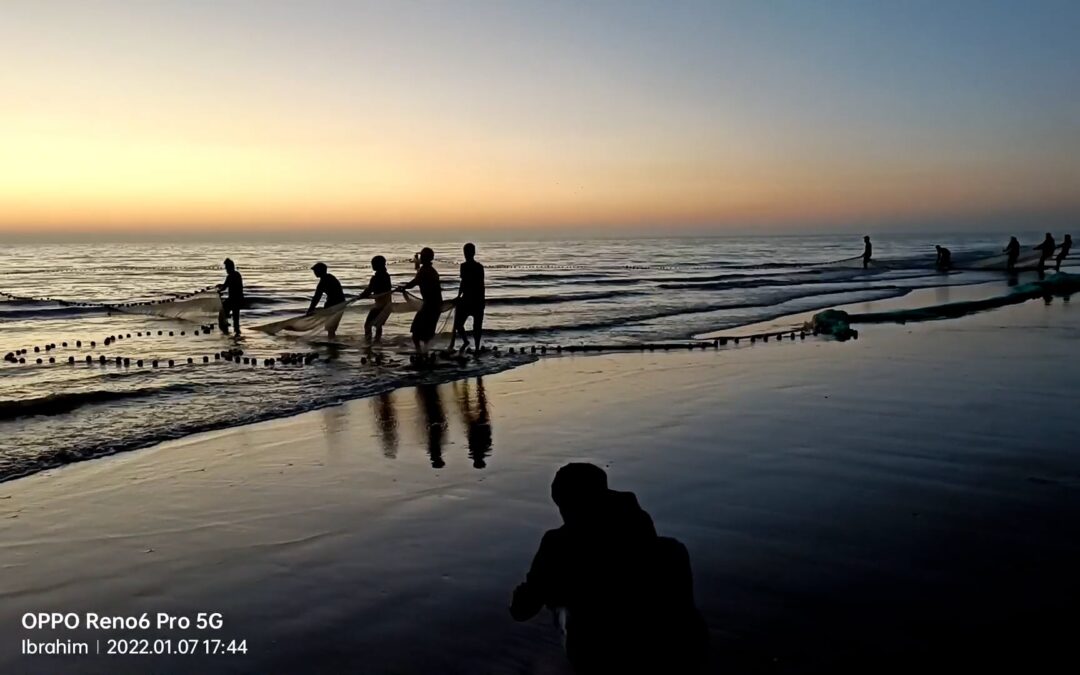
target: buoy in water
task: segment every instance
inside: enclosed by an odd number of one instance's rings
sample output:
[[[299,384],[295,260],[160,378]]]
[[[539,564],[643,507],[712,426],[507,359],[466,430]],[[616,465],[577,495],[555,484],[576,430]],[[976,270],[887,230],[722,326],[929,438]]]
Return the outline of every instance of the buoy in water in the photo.
[[[70,364],[74,364],[75,360],[74,356],[69,356],[68,363]]]
[[[170,359],[168,362],[169,367],[173,367],[174,365],[174,360]]]
[[[187,363],[189,364],[193,364],[193,358],[189,357],[187,359]]]

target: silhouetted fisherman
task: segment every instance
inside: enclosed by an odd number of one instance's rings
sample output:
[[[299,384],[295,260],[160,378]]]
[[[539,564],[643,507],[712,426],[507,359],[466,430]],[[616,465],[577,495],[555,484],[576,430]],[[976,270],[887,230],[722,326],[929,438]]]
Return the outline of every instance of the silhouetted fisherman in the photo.
[[[379,255],[372,258],[371,266],[374,271],[368,285],[359,297],[362,299],[370,297],[374,298],[374,307],[369,311],[365,321],[365,338],[370,341],[374,330],[374,341],[380,341],[382,337],[383,324],[386,318],[386,307],[392,302],[392,281],[387,269],[387,262],[384,256]]]
[[[314,314],[323,295],[327,296],[324,307],[328,308],[345,302],[346,298],[341,284],[333,274],[329,273],[326,265],[318,261],[311,269],[319,281],[306,315]],[[333,339],[336,335],[336,329],[340,322],[340,315],[327,323],[328,338]]]
[[[935,246],[937,255],[935,264],[937,269],[941,271],[946,271],[951,269],[951,252],[948,248],[937,245]]]
[[[1071,234],[1065,234],[1062,244],[1060,247],[1060,252],[1057,256],[1055,270],[1060,272],[1061,265],[1068,255],[1071,249],[1072,243]]]
[[[462,248],[466,260],[460,266],[460,284],[456,304],[453,332],[449,348],[453,350],[456,337],[460,334],[463,343],[462,350],[466,349],[470,343],[465,328],[466,319],[472,317],[473,325],[474,350],[480,352],[485,304],[485,285],[484,266],[475,259],[476,249],[474,244],[468,243]]]
[[[703,621],[694,604],[689,558],[684,546],[674,539],[658,537],[648,514],[641,509],[633,493],[609,490],[605,471],[591,464],[571,463],[558,470],[550,490],[565,524],[545,534],[524,583],[515,588],[510,612],[517,621],[529,620],[545,605],[554,610],[564,631],[567,655],[577,673],[687,673],[703,669],[707,656],[708,635]]]
[[[872,255],[872,244],[869,236],[864,236],[863,240],[864,242],[864,250],[861,257],[864,269],[868,268]]]
[[[1038,265],[1040,270],[1044,268],[1047,260],[1052,256],[1053,252],[1056,248],[1056,243],[1051,233],[1047,232],[1043,241],[1043,242],[1032,248],[1041,252],[1040,259]]]
[[[412,338],[417,352],[422,353],[426,351],[427,343],[434,339],[439,318],[442,312],[442,293],[440,276],[433,266],[434,252],[431,248],[425,247],[413,258],[418,272],[412,280],[401,287],[403,289],[419,286],[423,301],[421,309],[417,312],[411,325]]]
[[[1020,244],[1018,240],[1015,236],[1011,236],[1008,244],[1002,251],[1007,254],[1007,271],[1011,272],[1015,270],[1016,263],[1020,254]]]
[[[240,311],[244,301],[243,279],[241,274],[236,270],[234,262],[230,259],[225,259],[224,264],[227,274],[223,283],[217,286],[218,292],[227,291],[227,298],[223,299],[218,319],[220,331],[227,335],[229,331],[228,319],[231,314],[234,334],[238,337],[241,333],[239,321]]]

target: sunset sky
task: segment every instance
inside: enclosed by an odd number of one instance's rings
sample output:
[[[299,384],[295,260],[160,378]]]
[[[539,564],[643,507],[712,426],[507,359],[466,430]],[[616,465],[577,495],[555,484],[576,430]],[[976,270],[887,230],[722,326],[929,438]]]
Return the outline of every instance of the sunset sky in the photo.
[[[1080,217],[1080,2],[720,2],[525,2],[268,2],[4,0],[0,19],[0,232],[38,232],[370,230],[458,228],[635,228],[662,226],[690,231],[807,230],[838,227],[968,227],[1012,218],[1033,226]]]

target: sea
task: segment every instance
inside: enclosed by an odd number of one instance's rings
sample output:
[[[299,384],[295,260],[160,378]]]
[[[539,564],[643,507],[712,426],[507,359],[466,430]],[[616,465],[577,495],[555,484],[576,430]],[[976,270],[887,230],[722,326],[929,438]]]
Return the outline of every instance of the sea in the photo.
[[[267,335],[251,328],[305,312],[317,282],[310,267],[324,261],[350,294],[361,292],[371,275],[370,258],[385,255],[395,284],[413,277],[412,255],[423,246],[434,248],[446,298],[456,295],[462,241],[246,242],[15,244],[0,249],[0,347],[0,355],[18,355],[0,363],[0,481],[91,458],[136,449],[199,432],[295,414],[411,385],[486,375],[556,355],[556,346],[673,341],[818,309],[902,296],[920,288],[985,283],[1003,274],[980,263],[999,255],[1007,236],[935,234],[932,240],[925,235],[874,235],[874,264],[863,269],[861,237],[848,235],[606,239],[575,241],[474,241],[487,275],[485,338],[500,354],[447,360],[436,366],[412,363],[408,316],[394,314],[386,325],[384,343],[370,346],[363,338],[364,305],[346,313],[334,341],[324,335]],[[224,281],[222,259],[230,257],[244,277],[247,298],[241,341],[202,327],[217,324],[213,315],[186,320],[118,311],[117,305],[173,299]],[[935,243],[951,249],[955,270],[945,274],[934,269]],[[1042,239],[1033,232],[1020,239],[1028,248]],[[306,354],[294,363],[280,363],[287,354]],[[449,336],[439,335],[435,347],[445,346]]]

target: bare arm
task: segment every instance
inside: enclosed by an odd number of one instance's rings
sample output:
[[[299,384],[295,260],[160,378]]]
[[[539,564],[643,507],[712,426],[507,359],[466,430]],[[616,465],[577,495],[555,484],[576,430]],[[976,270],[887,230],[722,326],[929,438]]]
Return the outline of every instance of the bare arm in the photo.
[[[551,532],[545,535],[535,556],[524,583],[518,585],[514,591],[510,609],[511,616],[517,621],[527,621],[537,614],[549,599],[551,578]]]
[[[321,280],[316,289],[309,307],[307,314],[312,314],[317,307],[319,302],[323,295],[322,281]]]

